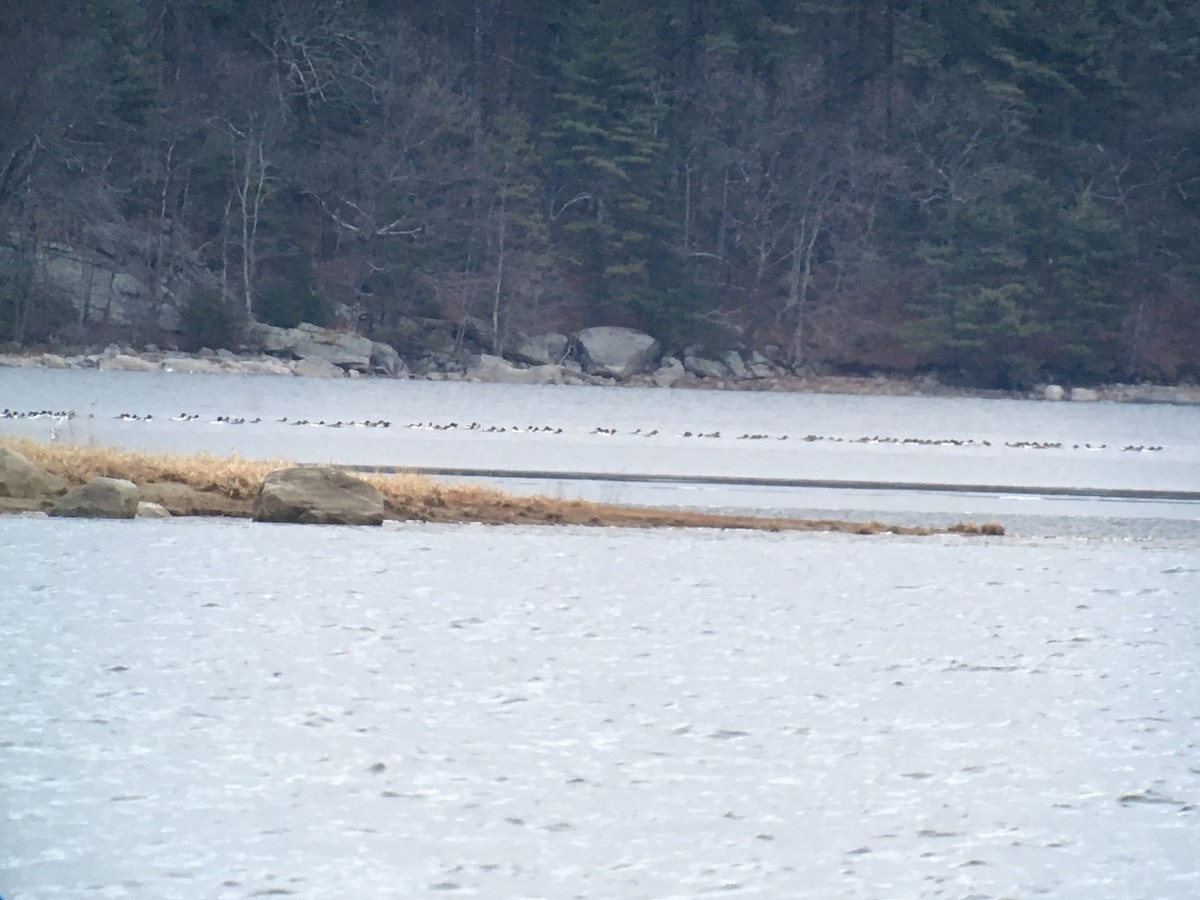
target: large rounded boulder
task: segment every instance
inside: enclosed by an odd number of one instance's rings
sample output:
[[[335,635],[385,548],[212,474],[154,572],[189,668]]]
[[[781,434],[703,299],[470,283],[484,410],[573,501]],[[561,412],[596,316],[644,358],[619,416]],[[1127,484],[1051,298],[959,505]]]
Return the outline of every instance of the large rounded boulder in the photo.
[[[70,485],[66,480],[33,464],[22,454],[10,448],[0,447],[0,497],[27,499],[39,499],[60,495],[67,491]]]
[[[339,469],[330,467],[298,467],[272,472],[267,476],[254,500],[253,515],[255,521],[315,524],[380,525],[384,517],[383,498],[374,486]]]
[[[137,515],[140,492],[136,484],[124,479],[96,476],[85,484],[71,489],[55,503],[49,512],[51,516],[68,517],[132,519]]]
[[[658,341],[648,334],[629,328],[613,326],[602,326],[585,329],[577,335],[581,363],[586,371],[590,374],[622,379],[651,370],[658,358],[661,347]]]

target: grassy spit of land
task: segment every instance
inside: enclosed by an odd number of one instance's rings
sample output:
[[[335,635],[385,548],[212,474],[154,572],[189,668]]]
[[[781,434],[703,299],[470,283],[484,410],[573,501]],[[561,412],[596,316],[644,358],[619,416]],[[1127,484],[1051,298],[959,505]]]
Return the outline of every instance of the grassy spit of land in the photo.
[[[553,524],[630,527],[694,527],[781,531],[826,531],[859,534],[892,533],[914,535],[952,534],[1003,535],[1002,525],[962,523],[940,528],[837,520],[766,517],[627,506],[539,496],[520,496],[478,485],[446,484],[426,476],[411,474],[359,474],[383,494],[387,519],[408,521],[503,524]],[[160,503],[176,515],[251,517],[254,497],[267,474],[295,464],[280,460],[251,460],[233,456],[161,454],[90,445],[39,442],[31,439],[4,437],[0,443],[22,454],[32,463],[78,485],[97,475],[126,479],[140,486],[143,499]],[[37,504],[9,501],[0,506],[0,511],[19,511],[38,508]]]

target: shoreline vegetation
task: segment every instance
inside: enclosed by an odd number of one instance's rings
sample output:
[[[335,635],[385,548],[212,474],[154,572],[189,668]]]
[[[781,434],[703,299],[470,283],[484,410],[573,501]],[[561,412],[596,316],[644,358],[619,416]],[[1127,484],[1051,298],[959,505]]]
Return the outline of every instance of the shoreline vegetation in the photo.
[[[1001,389],[1200,379],[1200,256],[1195,84],[1200,83],[1200,6],[1185,3],[875,2],[416,2],[230,0],[178,3],[8,3],[0,51],[12,74],[0,104],[0,346],[117,340],[236,351],[256,324],[351,328],[417,367],[464,351],[507,358],[552,346],[538,338],[601,327],[630,327],[652,337],[669,357],[709,378],[730,351],[792,372],[934,374],[945,382]]]
[[[417,474],[355,474],[382,493],[386,520],[468,524],[581,525],[599,527],[652,528],[706,528],[769,531],[832,532],[854,534],[894,534],[924,536],[944,534],[1002,536],[1005,530],[999,523],[959,523],[944,527],[906,526],[885,523],[740,515],[612,504],[538,496],[513,495],[499,489],[463,484],[448,484]],[[78,486],[97,476],[126,479],[138,485],[142,500],[159,504],[176,516],[251,518],[254,499],[267,474],[292,466],[287,462],[243,459],[235,456],[161,454],[92,445],[45,443],[22,437],[0,437],[0,445],[21,454],[31,463]],[[0,513],[45,511],[53,500],[0,497]]]

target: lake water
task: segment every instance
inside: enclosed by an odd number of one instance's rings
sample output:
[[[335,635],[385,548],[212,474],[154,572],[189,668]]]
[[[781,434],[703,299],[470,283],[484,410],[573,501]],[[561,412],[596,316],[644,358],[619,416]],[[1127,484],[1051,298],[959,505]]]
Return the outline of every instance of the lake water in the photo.
[[[1200,555],[1190,547],[1095,539],[856,538],[845,536],[420,525],[365,529],[177,521],[100,522],[0,518],[4,596],[0,643],[0,893],[13,900],[78,898],[407,897],[923,897],[1192,898],[1200,891]]]
[[[385,380],[344,380],[0,368],[0,406],[19,411],[75,411],[68,424],[50,419],[0,419],[0,432],[151,449],[362,465],[549,472],[848,481],[860,482],[1189,492],[1200,497],[1200,407],[959,399],[475,384]],[[901,520],[910,511],[932,520],[987,516],[1068,516],[1196,521],[1200,504],[1135,500],[934,492],[629,483],[538,479],[501,482],[522,490],[622,502],[746,509],[783,513],[826,511],[880,512]],[[392,427],[362,427],[358,422],[383,420]]]
[[[1200,548],[1194,503],[894,491],[703,489],[562,480],[553,489],[744,509],[878,507],[919,519],[1034,506],[1002,516],[1011,536],[980,539],[400,524],[358,529],[197,520],[87,521],[0,517],[0,896],[10,900],[75,898],[412,897],[940,897],[1189,898],[1200,895]],[[827,477],[1098,488],[1197,489],[1200,412],[1191,408],[849,397],[0,370],[0,408],[77,411],[73,420],[0,419],[0,432],[139,446],[373,464],[737,476],[822,471]],[[289,426],[281,419],[392,420],[392,428]],[[857,443],[870,436],[962,441],[958,444]],[[210,424],[218,415],[269,420],[253,425]]]

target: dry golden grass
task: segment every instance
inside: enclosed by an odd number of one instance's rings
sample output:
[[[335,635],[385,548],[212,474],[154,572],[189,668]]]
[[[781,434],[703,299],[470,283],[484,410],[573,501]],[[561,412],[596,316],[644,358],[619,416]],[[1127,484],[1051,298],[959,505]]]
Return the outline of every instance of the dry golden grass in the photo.
[[[498,489],[466,484],[447,485],[422,474],[360,474],[383,494],[387,516],[391,519],[448,522],[479,522],[489,524],[560,524],[631,527],[697,527],[784,531],[832,531],[856,534],[929,534],[1003,535],[1002,525],[962,523],[945,528],[889,525],[884,523],[761,517],[625,506],[538,496],[516,496]],[[33,463],[78,485],[97,475],[128,479],[143,487],[143,494],[162,503],[178,515],[250,516],[253,497],[269,472],[295,465],[284,460],[264,461],[200,454],[190,456],[153,453],[90,445],[40,443],[31,439],[0,437],[0,445],[16,450]]]
[[[251,499],[267,474],[288,464],[275,461],[244,460],[234,456],[222,457],[208,454],[182,455],[152,453],[100,446],[62,443],[46,444],[27,438],[0,438],[0,444],[14,449],[35,464],[76,484],[81,484],[96,476],[119,477],[138,483],[173,482],[187,485],[201,491],[213,491],[234,499]]]

